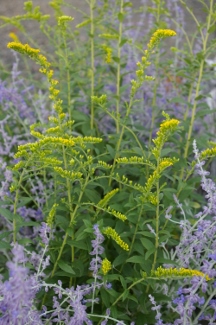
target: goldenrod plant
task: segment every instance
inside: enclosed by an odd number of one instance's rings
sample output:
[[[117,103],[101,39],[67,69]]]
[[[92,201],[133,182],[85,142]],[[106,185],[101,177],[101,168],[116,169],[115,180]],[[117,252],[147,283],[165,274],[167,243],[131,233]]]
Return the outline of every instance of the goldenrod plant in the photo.
[[[11,74],[4,69],[0,75],[0,159],[1,177],[0,206],[1,270],[0,293],[0,324],[57,324],[61,325],[108,324],[134,325],[155,324],[199,324],[202,320],[215,324],[215,287],[216,193],[215,176],[212,171],[212,161],[216,155],[214,136],[211,132],[213,107],[208,108],[210,70],[205,63],[215,50],[215,41],[209,38],[214,31],[215,9],[213,0],[199,1],[205,10],[206,22],[201,24],[185,0],[152,0],[149,6],[144,0],[137,9],[132,2],[121,0],[87,0],[84,13],[70,1],[52,0],[50,4],[50,15],[44,15],[41,8],[30,1],[24,2],[24,14],[13,17],[0,16],[1,28],[11,24],[18,29],[9,35],[8,51],[12,51],[15,59]],[[23,22],[30,20],[39,24],[41,32],[47,39],[47,47],[28,33]],[[197,37],[184,30],[184,11],[189,13],[197,25]],[[75,10],[83,15],[83,19],[75,25]],[[24,60],[25,71],[19,72],[19,63]],[[146,33],[141,24],[137,24],[138,19],[147,24]],[[38,72],[31,70],[32,63],[39,65]]]

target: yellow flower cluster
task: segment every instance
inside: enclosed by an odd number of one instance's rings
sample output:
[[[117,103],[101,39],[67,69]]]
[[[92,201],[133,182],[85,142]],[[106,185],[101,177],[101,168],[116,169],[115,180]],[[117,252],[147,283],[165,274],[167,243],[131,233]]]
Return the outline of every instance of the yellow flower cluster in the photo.
[[[22,44],[19,42],[12,42],[8,43],[7,47],[12,49],[22,54],[26,54],[27,55],[41,65],[42,67],[47,68],[51,65],[50,64],[47,60],[46,57],[40,54],[39,55],[40,51],[41,50],[32,48],[27,44]]]
[[[26,164],[22,161],[19,161],[18,163],[13,166],[12,170],[15,170],[13,171],[18,170],[19,170],[19,169],[24,167],[25,165]]]
[[[151,272],[151,277],[161,278],[174,277],[192,277],[196,276],[201,277],[206,277],[204,278],[208,281],[211,280],[208,275],[207,275],[200,271],[196,270],[189,269],[183,268],[178,268],[180,269],[174,268],[162,268],[161,266],[156,269],[156,270]]]
[[[104,198],[99,201],[97,205],[101,207],[102,207],[106,206],[112,197],[118,192],[119,192],[119,189],[117,188],[107,193],[104,197]]]
[[[27,44],[22,44],[19,42],[12,42],[8,43],[7,47],[12,49],[22,54],[24,54],[28,56],[41,66],[42,67],[38,70],[46,76],[50,84],[49,92],[50,92],[49,98],[54,101],[54,108],[58,114],[62,114],[62,100],[56,98],[58,97],[59,91],[60,90],[56,89],[56,85],[58,84],[58,80],[52,79],[53,74],[53,70],[49,69],[50,65],[51,64],[47,61],[46,57],[40,54],[39,55],[40,51],[41,50],[32,48]]]
[[[107,63],[111,63],[112,59],[112,52],[113,52],[112,48],[111,48],[106,45],[102,45],[102,47],[106,54],[105,62]]]
[[[155,31],[150,40],[147,46],[149,50],[151,50],[158,44],[161,39],[174,36],[176,35],[176,32],[172,30],[168,29],[159,29]]]
[[[201,152],[200,157],[202,159],[209,158],[207,157],[212,157],[216,156],[216,146],[212,148],[209,148]]]
[[[74,19],[73,17],[64,15],[59,17],[58,18],[58,25],[62,31],[66,31],[67,24],[69,21],[73,21]]]
[[[71,140],[70,138],[68,139],[60,137],[45,137],[40,140],[34,143],[27,143],[23,145],[18,146],[18,151],[15,155],[16,159],[17,158],[22,156],[26,156],[27,152],[26,149],[28,149],[32,151],[33,152],[40,150],[44,145],[52,143],[56,145],[62,145],[70,147],[74,146],[75,142],[73,141],[73,137]],[[22,154],[23,152],[23,155]]]
[[[158,29],[152,36],[147,46],[148,49],[144,51],[144,55],[141,60],[142,61],[137,63],[138,68],[136,71],[137,80],[131,80],[132,87],[131,88],[131,97],[135,97],[134,96],[145,80],[150,81],[154,80],[154,77],[146,75],[145,76],[145,72],[146,68],[152,63],[148,61],[151,53],[156,45],[158,44],[160,40],[164,38],[169,37],[176,35],[176,34],[177,33],[172,30],[168,29]]]
[[[101,267],[102,273],[105,275],[111,270],[112,266],[111,267],[111,262],[106,258],[102,260]]]
[[[147,195],[151,190],[157,179],[158,180],[160,178],[160,174],[159,174],[158,170],[155,170],[149,177],[147,181],[145,187],[145,191]]]
[[[44,135],[37,131],[31,130],[30,133],[31,135],[37,138],[43,139],[44,137]]]
[[[103,139],[98,137],[86,136],[82,137],[78,136],[79,137],[73,138],[74,142],[82,144],[80,143],[99,143],[103,141]]]
[[[57,208],[59,204],[55,204],[57,203],[53,204],[53,205],[50,211],[46,221],[49,227],[51,228],[53,223],[54,216],[56,212],[56,208]]]
[[[21,42],[20,41],[18,37],[15,33],[11,32],[9,33],[9,37],[13,39],[13,41],[17,43],[17,42]]]
[[[117,218],[123,221],[127,220],[126,214],[125,216],[123,213],[122,213],[113,209],[108,208],[108,212],[109,211]]]
[[[111,34],[105,33],[103,34],[99,34],[98,36],[102,38],[109,39],[118,39],[119,36],[116,34]]]
[[[76,28],[80,28],[85,26],[89,24],[90,22],[91,24],[91,19],[88,19],[86,20],[81,23],[76,25]]]
[[[58,25],[61,26],[59,25],[66,24],[64,23],[70,21],[74,20],[74,18],[70,16],[63,15],[63,16],[58,17]]]
[[[104,169],[108,169],[112,168],[112,165],[110,165],[103,161],[98,161],[98,163],[100,166],[106,168]]]
[[[82,173],[78,172],[75,172],[62,169],[64,168],[58,167],[54,167],[54,170],[58,173],[64,178],[67,178],[73,181],[78,180],[80,180],[82,177]]]
[[[164,158],[160,160],[159,167],[158,166],[160,174],[164,169],[165,169],[171,166],[175,163],[179,161],[179,159],[175,158]]]
[[[125,157],[120,158],[116,159],[116,162],[118,163],[129,164],[127,163],[131,164],[129,163],[133,164],[137,164],[144,163],[144,158],[142,157],[133,156],[129,158]]]
[[[49,166],[59,165],[62,164],[62,160],[61,162],[60,160],[56,158],[44,157],[40,157],[40,160],[44,162],[43,163]]]
[[[152,150],[152,153],[155,157],[157,160],[160,156],[160,152],[164,144],[167,140],[170,135],[176,130],[180,122],[179,120],[175,119],[171,119],[168,117],[170,116],[166,114],[166,120],[161,123],[159,131],[158,130],[156,139],[151,140],[154,142],[155,146]]]
[[[101,105],[105,104],[107,100],[107,96],[105,94],[103,95],[99,96],[101,97],[97,96],[91,96],[92,103],[93,102],[97,104]]]
[[[125,243],[114,229],[110,227],[108,227],[102,232],[109,237],[110,237],[123,249],[127,251],[129,251],[129,247],[127,243]]]

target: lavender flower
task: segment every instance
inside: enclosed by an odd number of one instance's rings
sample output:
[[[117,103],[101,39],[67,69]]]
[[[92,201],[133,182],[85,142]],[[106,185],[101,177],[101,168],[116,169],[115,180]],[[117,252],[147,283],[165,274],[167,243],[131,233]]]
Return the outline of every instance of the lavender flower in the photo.
[[[0,293],[1,297],[0,304],[0,314],[1,312],[0,323],[2,325],[8,324],[19,325],[37,325],[42,324],[39,312],[35,309],[34,305],[34,301],[36,293],[38,289],[38,284],[37,284],[34,276],[30,275],[28,270],[25,266],[26,258],[23,247],[17,244],[15,244],[12,250],[13,255],[13,259],[11,262],[7,262],[7,266],[9,270],[9,279],[4,282],[1,281],[0,286]]]

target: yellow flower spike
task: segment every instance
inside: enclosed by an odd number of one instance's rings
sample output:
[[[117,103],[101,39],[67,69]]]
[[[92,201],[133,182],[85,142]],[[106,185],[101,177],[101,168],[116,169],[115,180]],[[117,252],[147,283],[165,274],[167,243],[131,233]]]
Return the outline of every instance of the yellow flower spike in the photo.
[[[159,42],[161,39],[174,36],[176,35],[176,32],[172,30],[168,29],[159,29],[157,30],[156,30],[154,34],[152,36],[150,40],[150,41],[147,46],[148,48],[148,50],[152,50]]]
[[[52,228],[52,227],[54,216],[56,212],[56,210],[59,205],[60,204],[55,203],[52,207],[50,211],[46,221],[48,226],[51,228]]]
[[[32,48],[27,44],[22,44],[19,42],[11,42],[9,43],[8,43],[7,47],[12,49],[22,54],[24,54],[28,56],[41,66],[42,67],[38,70],[46,76],[50,84],[50,88],[49,89],[50,93],[49,98],[54,101],[54,108],[58,114],[62,114],[62,100],[58,99],[57,97],[59,93],[59,90],[54,87],[58,84],[58,80],[52,79],[53,74],[53,70],[49,69],[47,68],[49,68],[51,64],[47,61],[46,57],[41,54],[40,55],[40,51],[41,50]]]
[[[12,42],[8,43],[7,47],[12,49],[22,54],[26,54],[30,57],[33,58],[37,58],[40,51],[39,49],[35,49],[31,48],[28,44],[22,44],[19,42]]]
[[[166,118],[166,120],[161,123],[159,131],[158,130],[156,139],[152,140],[155,146],[152,150],[152,153],[155,157],[157,160],[160,156],[160,152],[164,144],[167,140],[170,135],[176,130],[180,122],[179,120],[175,119],[170,119],[168,114],[163,114]]]
[[[114,229],[110,227],[108,227],[102,232],[109,237],[110,237],[124,250],[129,251],[129,247],[127,243],[125,243]]]
[[[13,41],[17,43],[20,43],[20,41],[18,37],[15,33],[11,32],[9,34],[10,39],[11,37]]]
[[[67,22],[75,20],[74,19],[74,18],[70,16],[63,15],[63,16],[58,17],[58,24],[59,26],[63,25]]]
[[[205,159],[209,157],[215,157],[216,155],[216,146],[212,148],[209,148],[201,152],[200,157],[201,159]]]
[[[108,209],[108,212],[110,212],[117,218],[123,221],[123,223],[126,219],[127,221],[127,217],[123,214],[113,209],[110,209],[110,206]]]
[[[112,269],[111,262],[106,258],[102,260],[101,267],[102,273],[105,275]]]
[[[107,63],[111,63],[112,59],[112,52],[113,52],[112,48],[111,48],[106,45],[102,45],[102,47],[104,50],[106,54],[105,62]]]
[[[113,190],[106,194],[103,199],[100,200],[97,205],[101,207],[105,207],[113,196],[118,192],[119,192],[119,189],[117,188]]]
[[[62,169],[64,168],[58,167],[54,167],[54,170],[58,173],[59,173],[62,178],[66,178],[71,180],[73,181],[77,180],[81,180],[83,174],[79,172],[74,172],[66,170]]]
[[[103,161],[98,161],[98,164],[102,167],[106,169],[111,169],[112,167],[112,165],[110,165]]]
[[[192,277],[196,276],[201,277],[203,277],[208,281],[212,279],[207,275],[200,271],[196,270],[189,269],[183,268],[178,268],[180,269],[174,268],[162,268],[161,266],[156,269],[156,270],[151,272],[151,277],[161,278],[176,277]]]
[[[165,158],[161,159],[161,160],[159,164],[159,171],[160,173],[165,169],[171,166],[175,163],[179,161],[179,159],[175,158]]]

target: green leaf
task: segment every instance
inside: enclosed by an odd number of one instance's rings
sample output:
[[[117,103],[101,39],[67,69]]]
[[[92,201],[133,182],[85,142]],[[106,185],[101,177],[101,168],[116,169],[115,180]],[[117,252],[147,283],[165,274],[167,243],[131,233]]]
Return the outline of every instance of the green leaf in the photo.
[[[127,298],[129,294],[129,290],[125,290],[122,297],[122,301],[123,301]]]
[[[120,43],[120,47],[121,47],[129,40],[125,39],[122,39]]]
[[[127,286],[125,279],[123,276],[120,276],[120,280],[123,288],[125,290]]]
[[[123,22],[124,18],[125,15],[121,12],[118,13],[118,18],[119,22]]]
[[[149,239],[145,238],[142,238],[140,239],[143,245],[143,247],[144,247],[148,250],[152,249],[154,246],[154,244]]]
[[[13,232],[14,231],[6,231],[0,234],[0,240],[11,235]]]
[[[8,220],[11,221],[15,220],[14,219],[14,214],[9,210],[5,208],[1,208],[0,206],[0,214]]]
[[[216,30],[216,26],[214,23],[208,30],[207,32],[210,34],[212,33]]]
[[[25,206],[30,202],[32,202],[32,198],[28,197],[22,197],[19,201],[18,205],[17,203],[17,208]]]
[[[75,260],[72,264],[73,270],[74,270],[73,272],[75,271],[76,276],[83,276],[84,270],[84,266],[83,261],[79,260]]]
[[[115,157],[115,152],[114,148],[107,144],[106,147],[112,159],[113,158]]]
[[[133,301],[137,304],[138,302],[137,298],[133,295],[129,295],[128,298],[129,299]]]
[[[84,193],[89,200],[93,203],[98,203],[96,202],[100,201],[101,198],[97,191],[96,191],[92,189],[85,189],[85,192]]]
[[[71,265],[70,265],[65,262],[61,260],[59,262],[58,260],[58,265],[60,269],[70,274],[74,275],[76,274],[72,268]]]
[[[71,246],[72,247],[76,247],[83,250],[88,250],[88,248],[86,244],[83,240],[78,241],[69,239],[67,240],[67,244]]]
[[[156,248],[154,247],[153,247],[147,251],[145,255],[145,260],[149,260],[147,259],[155,252]]]
[[[112,57],[113,61],[114,61],[119,64],[120,62],[120,58],[119,58],[115,56],[116,57]]]
[[[138,256],[133,256],[129,258],[125,261],[128,263],[136,263],[140,264],[144,263],[144,257]]]
[[[113,266],[116,267],[119,265],[122,265],[125,261],[126,263],[126,261],[128,254],[124,252],[120,254],[115,258],[115,260],[113,262]]]
[[[105,304],[106,308],[110,306],[110,297],[108,292],[103,287],[100,289],[101,301],[103,301],[103,304]]]
[[[0,243],[0,249],[11,249],[11,245],[9,243],[2,241]]]
[[[126,2],[123,4],[123,8],[128,7],[132,7],[133,6],[132,2]]]

